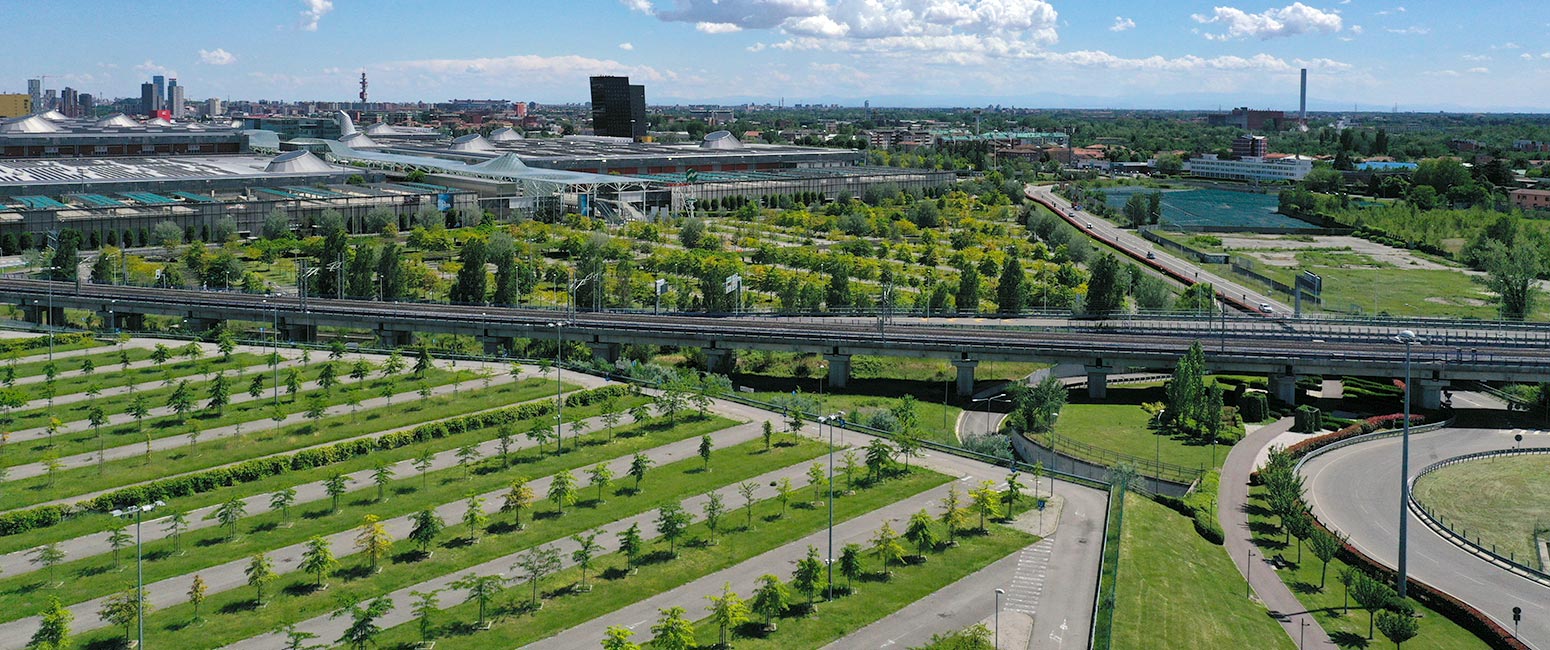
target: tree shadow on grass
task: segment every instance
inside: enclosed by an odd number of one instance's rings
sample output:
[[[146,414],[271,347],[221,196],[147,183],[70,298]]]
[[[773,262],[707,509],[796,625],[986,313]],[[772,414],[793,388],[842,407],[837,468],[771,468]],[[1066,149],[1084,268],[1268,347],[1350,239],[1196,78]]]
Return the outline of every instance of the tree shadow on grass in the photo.
[[[1288,584],[1292,591],[1299,594],[1310,594],[1321,593],[1323,590],[1318,585],[1300,580],[1296,580]]]
[[[1342,648],[1365,648],[1370,645],[1370,641],[1361,635],[1346,631],[1338,631],[1330,634],[1331,640],[1338,646]]]
[[[316,510],[309,510],[301,512],[301,517],[304,519],[314,520],[322,518],[332,514],[332,509],[318,509]]]
[[[285,586],[281,591],[288,596],[303,596],[312,594],[322,590],[320,586],[314,582],[296,582]]]
[[[675,558],[674,554],[666,550],[659,549],[642,555],[636,562],[637,566],[644,566],[658,564],[668,562]]]
[[[265,522],[252,527],[251,532],[258,533],[264,533],[272,531],[278,528],[279,524],[278,522]]]
[[[218,611],[223,614],[232,614],[244,612],[254,611],[258,609],[258,603],[257,599],[245,599],[229,603],[221,607]]]
[[[501,535],[521,531],[525,527],[514,522],[501,521],[492,524],[485,529],[490,533],[496,535]]]
[[[353,566],[342,568],[335,571],[334,575],[346,580],[356,580],[365,578],[370,576],[374,573],[374,569],[368,564],[361,564]]]

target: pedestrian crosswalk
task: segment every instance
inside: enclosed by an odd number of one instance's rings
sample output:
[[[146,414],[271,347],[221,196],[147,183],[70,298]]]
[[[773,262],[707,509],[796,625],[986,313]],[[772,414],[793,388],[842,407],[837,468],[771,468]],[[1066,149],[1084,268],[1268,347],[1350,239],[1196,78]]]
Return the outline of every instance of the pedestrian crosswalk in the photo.
[[[1006,590],[1004,605],[1005,610],[1035,615],[1048,571],[1053,545],[1053,538],[1046,538],[1034,545],[1019,551],[1018,564],[1015,575]]]

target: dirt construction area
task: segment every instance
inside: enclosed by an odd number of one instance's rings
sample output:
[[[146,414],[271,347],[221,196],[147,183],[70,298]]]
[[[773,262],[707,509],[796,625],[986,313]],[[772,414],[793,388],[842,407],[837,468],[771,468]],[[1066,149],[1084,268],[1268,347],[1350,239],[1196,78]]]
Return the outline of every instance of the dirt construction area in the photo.
[[[1285,267],[1309,266],[1309,257],[1320,258],[1316,262],[1351,268],[1391,268],[1425,270],[1456,270],[1458,268],[1416,255],[1411,251],[1392,247],[1351,236],[1303,236],[1235,234],[1220,236],[1223,248],[1255,259],[1266,265]],[[1298,261],[1299,253],[1306,261]]]

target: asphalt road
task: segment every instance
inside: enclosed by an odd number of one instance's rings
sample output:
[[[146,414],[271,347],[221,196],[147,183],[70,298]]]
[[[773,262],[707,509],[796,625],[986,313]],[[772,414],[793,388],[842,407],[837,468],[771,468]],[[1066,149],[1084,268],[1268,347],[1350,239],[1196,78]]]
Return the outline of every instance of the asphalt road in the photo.
[[[1398,511],[1400,502],[1399,463],[1402,441],[1396,437],[1361,443],[1326,453],[1307,462],[1301,470],[1308,483],[1308,500],[1316,515],[1327,525],[1350,536],[1350,543],[1372,558],[1391,567],[1397,566]],[[1534,648],[1550,648],[1550,588],[1506,571],[1441,538],[1407,510],[1409,543],[1407,568],[1410,576],[1472,604],[1507,629],[1512,630],[1511,609],[1516,606],[1523,609],[1519,638]],[[1466,429],[1458,428],[1412,435],[1410,465],[1412,475],[1429,464],[1451,457],[1487,450],[1513,447],[1513,429]],[[1521,446],[1550,448],[1550,434],[1525,435]]]
[[[1069,201],[1054,194],[1050,186],[1028,186],[1027,191],[1049,200],[1084,224],[1082,228],[1089,236],[1115,247],[1141,253],[1153,252],[1156,258],[1152,262],[1186,277],[1193,277],[1203,282],[1210,282],[1219,293],[1236,296],[1244,302],[1251,304],[1268,303],[1277,315],[1289,315],[1293,310],[1274,297],[1258,290],[1203,269],[1136,234],[1088,212],[1075,209]]]

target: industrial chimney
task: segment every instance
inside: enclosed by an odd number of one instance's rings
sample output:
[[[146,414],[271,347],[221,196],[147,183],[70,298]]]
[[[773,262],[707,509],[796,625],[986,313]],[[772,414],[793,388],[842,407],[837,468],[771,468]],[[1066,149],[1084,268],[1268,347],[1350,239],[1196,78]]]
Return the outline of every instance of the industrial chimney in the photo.
[[[1303,68],[1301,72],[1300,97],[1299,119],[1302,124],[1306,124],[1307,88],[1307,69]]]

